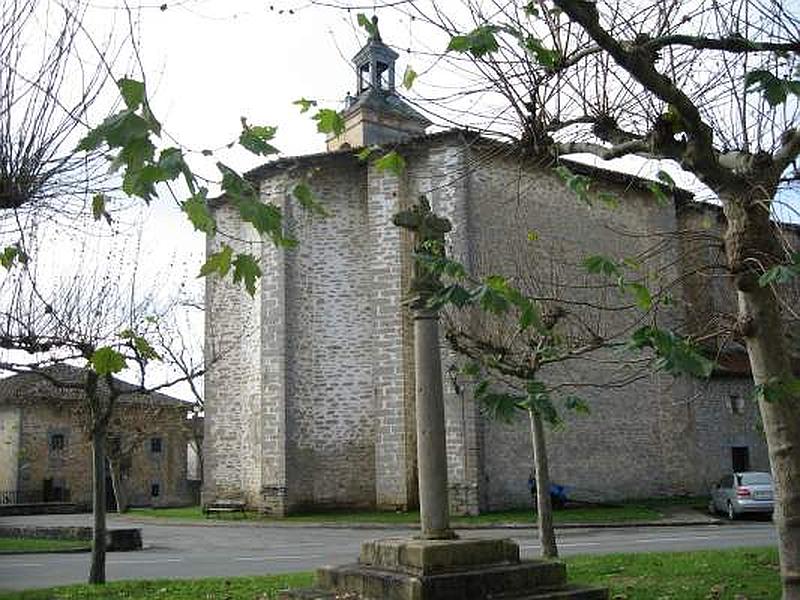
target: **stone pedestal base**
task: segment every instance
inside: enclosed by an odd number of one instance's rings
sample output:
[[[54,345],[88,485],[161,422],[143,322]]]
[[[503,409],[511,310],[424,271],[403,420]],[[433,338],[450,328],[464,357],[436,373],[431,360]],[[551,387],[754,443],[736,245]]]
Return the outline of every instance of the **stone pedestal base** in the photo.
[[[363,543],[358,563],[335,567],[323,567],[317,571],[317,589],[282,592],[281,600],[553,600],[607,600],[608,594],[605,588],[586,588],[566,585],[566,566],[558,561],[534,560],[519,560],[519,546],[509,539],[470,539],[442,540],[385,539]]]

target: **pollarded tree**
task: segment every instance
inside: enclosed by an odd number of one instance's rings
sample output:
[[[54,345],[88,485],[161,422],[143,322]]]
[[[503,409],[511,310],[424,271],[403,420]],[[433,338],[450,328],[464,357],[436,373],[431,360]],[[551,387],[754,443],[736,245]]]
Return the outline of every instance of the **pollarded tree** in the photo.
[[[783,284],[800,273],[800,255],[785,244],[774,218],[784,190],[798,180],[795,162],[800,152],[798,122],[800,19],[790,3],[765,0],[621,2],[617,1],[559,0],[501,4],[467,1],[460,9],[462,21],[436,7],[416,4],[411,9],[419,20],[433,24],[450,37],[448,53],[462,70],[466,59],[472,62],[474,80],[480,80],[513,110],[500,113],[517,117],[505,127],[532,154],[556,158],[565,154],[589,153],[604,159],[632,157],[670,161],[699,180],[722,205],[726,219],[725,246],[729,275],[735,283],[739,314],[733,335],[746,346],[769,450],[776,491],[776,523],[779,534],[784,599],[800,598],[800,375],[789,344],[780,295]],[[660,174],[670,184],[672,177]]]
[[[178,367],[174,376],[170,371],[170,362],[177,349],[160,346],[165,339],[157,333],[160,321],[174,309],[175,301],[159,303],[154,293],[135,288],[135,277],[125,276],[112,266],[44,282],[35,276],[36,261],[11,266],[0,286],[0,371],[31,374],[79,401],[79,410],[92,446],[93,539],[89,583],[105,583],[106,525],[106,471],[109,454],[107,450],[110,430],[126,422],[124,399],[133,395],[142,397],[177,383],[190,380],[203,374],[202,364],[188,369]],[[127,368],[134,372],[135,383],[124,382],[115,376]],[[159,411],[155,405],[150,416],[158,419]],[[115,448],[111,450],[111,460],[119,458]],[[37,254],[38,260],[46,260],[46,254]]]
[[[510,421],[520,412],[529,419],[536,492],[537,518],[543,557],[558,557],[552,514],[546,433],[546,426],[563,427],[565,412],[589,413],[592,406],[584,394],[619,389],[651,376],[650,360],[634,352],[630,339],[632,335],[670,335],[657,327],[654,308],[669,294],[668,286],[651,291],[640,282],[654,279],[665,263],[655,251],[668,236],[617,231],[637,253],[629,258],[630,273],[618,270],[612,284],[600,271],[619,268],[598,256],[581,261],[587,243],[582,240],[542,239],[532,231],[524,241],[512,237],[500,248],[493,244],[471,261],[474,272],[485,276],[481,281],[467,275],[465,267],[451,260],[425,256],[419,258],[446,278],[434,304],[450,305],[444,320],[446,340],[456,353],[468,359],[456,384],[472,384],[476,401],[490,417]],[[670,346],[671,360],[661,360],[661,368],[671,373],[708,377],[714,365],[685,340],[672,336]],[[519,208],[514,217],[525,222],[526,209]],[[608,211],[608,227],[613,228],[615,211]],[[586,267],[599,275],[586,274]]]

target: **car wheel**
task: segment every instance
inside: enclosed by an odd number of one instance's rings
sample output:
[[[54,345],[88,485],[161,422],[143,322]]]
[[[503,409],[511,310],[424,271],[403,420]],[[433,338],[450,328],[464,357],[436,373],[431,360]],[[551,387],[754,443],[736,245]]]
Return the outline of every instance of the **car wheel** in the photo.
[[[732,521],[736,519],[736,514],[730,501],[728,501],[727,504],[727,515],[728,519]]]

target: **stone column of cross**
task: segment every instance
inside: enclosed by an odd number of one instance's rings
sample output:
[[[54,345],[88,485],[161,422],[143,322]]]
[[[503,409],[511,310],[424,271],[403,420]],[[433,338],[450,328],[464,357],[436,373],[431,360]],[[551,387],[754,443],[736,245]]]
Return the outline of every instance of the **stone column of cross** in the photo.
[[[416,414],[421,533],[422,539],[452,539],[456,537],[450,528],[449,519],[445,426],[437,311],[428,307],[428,301],[440,286],[439,277],[416,260],[410,289],[414,323],[414,347],[416,382]],[[452,229],[450,222],[432,212],[430,205],[424,197],[420,197],[419,203],[411,208],[393,215],[393,224],[414,232],[414,249],[417,254],[444,256],[444,234]]]

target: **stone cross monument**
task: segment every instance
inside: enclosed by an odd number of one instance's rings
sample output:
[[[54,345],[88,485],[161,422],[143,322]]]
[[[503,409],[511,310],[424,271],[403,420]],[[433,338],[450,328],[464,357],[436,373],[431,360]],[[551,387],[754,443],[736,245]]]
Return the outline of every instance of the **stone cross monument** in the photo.
[[[421,539],[452,539],[456,537],[449,524],[446,442],[438,320],[437,311],[428,307],[428,300],[442,287],[439,277],[419,261],[416,261],[410,289],[414,323],[414,354],[415,358],[417,447],[421,528]],[[444,234],[452,229],[450,222],[432,212],[430,205],[425,197],[421,196],[417,205],[396,214],[393,218],[394,225],[410,230],[414,235],[414,252],[419,255],[444,256]]]

